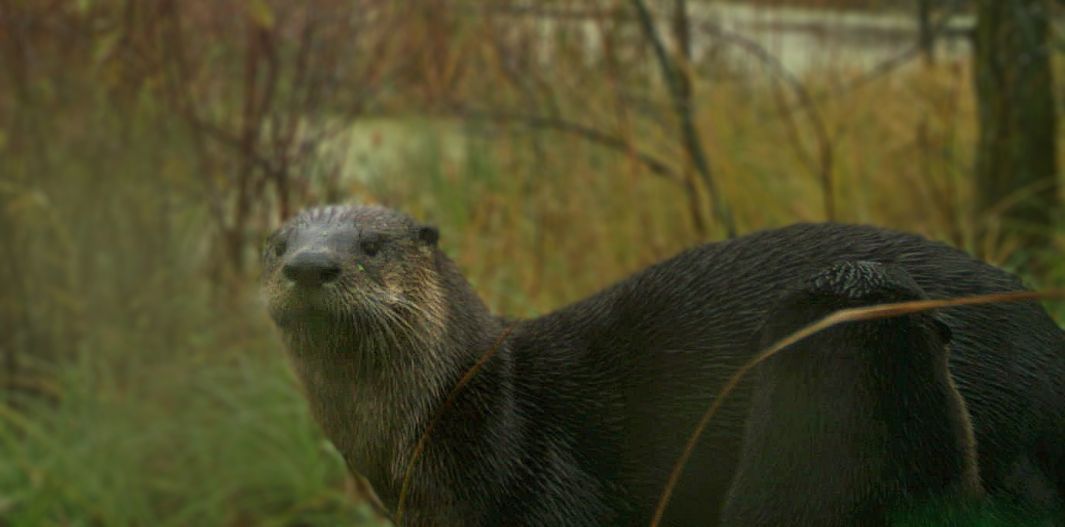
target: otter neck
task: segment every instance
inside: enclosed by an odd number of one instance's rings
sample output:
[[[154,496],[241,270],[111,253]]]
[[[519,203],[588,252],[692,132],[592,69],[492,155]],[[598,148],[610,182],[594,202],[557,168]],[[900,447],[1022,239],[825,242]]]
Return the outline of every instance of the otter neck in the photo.
[[[394,331],[393,338],[372,338],[358,334],[356,327],[339,323],[325,331],[308,332],[310,338],[289,338],[295,368],[305,387],[313,415],[353,471],[366,477],[391,509],[413,448],[432,417],[461,377],[496,341],[503,326],[491,313],[451,261],[438,251],[436,257],[435,282],[425,286],[430,292],[437,291],[442,302],[427,298],[411,298],[425,310],[409,319],[411,329]],[[420,478],[432,478],[433,474],[418,474]],[[421,461],[418,466],[434,466]]]

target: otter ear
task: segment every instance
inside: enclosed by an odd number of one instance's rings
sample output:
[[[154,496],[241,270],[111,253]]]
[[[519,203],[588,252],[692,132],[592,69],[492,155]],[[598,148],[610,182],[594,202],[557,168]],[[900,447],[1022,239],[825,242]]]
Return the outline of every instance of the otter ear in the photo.
[[[416,228],[416,234],[418,239],[427,245],[434,247],[436,246],[439,239],[439,232],[436,227],[428,225],[422,225]]]

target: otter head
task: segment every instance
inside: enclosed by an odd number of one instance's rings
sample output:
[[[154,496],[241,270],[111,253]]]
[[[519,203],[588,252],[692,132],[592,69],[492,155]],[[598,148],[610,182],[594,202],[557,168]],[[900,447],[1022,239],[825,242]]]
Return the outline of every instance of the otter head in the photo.
[[[269,237],[263,253],[263,288],[270,315],[289,341],[294,352],[321,350],[344,352],[387,352],[391,348],[403,348],[412,340],[431,335],[442,323],[442,302],[436,268],[438,231],[433,227],[418,223],[404,214],[379,206],[330,206],[306,210],[287,222]]]

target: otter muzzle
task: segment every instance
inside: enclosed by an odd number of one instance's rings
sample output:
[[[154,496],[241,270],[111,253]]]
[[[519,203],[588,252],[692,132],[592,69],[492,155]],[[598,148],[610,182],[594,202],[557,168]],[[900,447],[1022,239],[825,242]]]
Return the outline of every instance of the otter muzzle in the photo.
[[[303,287],[318,287],[336,280],[341,272],[340,264],[329,253],[318,251],[304,251],[293,256],[282,268],[282,273],[286,278]]]

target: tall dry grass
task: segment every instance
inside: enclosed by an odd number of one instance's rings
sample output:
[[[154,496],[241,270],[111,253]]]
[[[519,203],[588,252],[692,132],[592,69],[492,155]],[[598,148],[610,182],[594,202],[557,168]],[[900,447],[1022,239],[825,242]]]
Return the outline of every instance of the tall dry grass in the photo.
[[[283,67],[295,68],[300,31],[284,24],[303,18],[266,17],[267,2],[227,2],[236,23],[211,18],[205,3],[160,4],[192,9],[185,23],[211,19],[211,27],[186,28],[190,93],[218,129],[206,134],[177,107],[169,91],[175,70],[150,11],[124,12],[122,2],[106,0],[35,18],[18,29],[32,46],[34,61],[5,80],[0,106],[0,364],[0,523],[7,525],[334,525],[368,521],[370,511],[349,499],[343,464],[312,423],[255,291],[257,245],[278,219],[277,173],[240,172],[249,151],[236,148],[223,134],[244,129],[241,98],[247,27],[276,39]],[[550,68],[516,52],[539,34],[484,15],[459,10],[445,18],[382,16],[379,26],[359,26],[377,55],[359,55],[357,71],[375,75],[374,95],[355,111],[338,86],[306,115],[306,124],[341,123],[376,138],[364,163],[349,164],[346,133],[297,151],[270,142],[272,117],[263,119],[258,154],[286,164],[293,208],[333,200],[386,203],[439,225],[445,248],[494,310],[519,317],[545,313],[692,245],[721,238],[725,231],[706,214],[711,202],[704,188],[684,186],[689,175],[662,90],[636,31],[611,18],[600,23],[613,55],[588,61],[575,31],[555,33]],[[817,107],[827,144],[795,91],[764,74],[742,75],[733,63],[708,61],[693,64],[696,117],[717,184],[741,232],[826,218],[821,152],[828,145],[836,220],[877,224],[922,233],[1005,263],[1021,249],[1006,242],[987,246],[974,236],[980,221],[969,210],[975,120],[968,66],[964,61],[905,69],[849,89],[857,71],[815,71],[799,79]],[[244,273],[226,271],[232,215],[220,222],[212,203],[232,198],[239,173],[265,183],[242,222]],[[575,132],[496,116],[531,110],[608,132],[625,146],[606,146]],[[1065,283],[1065,265],[1025,276],[1042,288]],[[643,155],[668,163],[676,178],[653,173]],[[307,87],[281,74],[279,94]],[[693,216],[693,201],[707,226],[702,231]],[[137,32],[111,34],[128,21]]]

